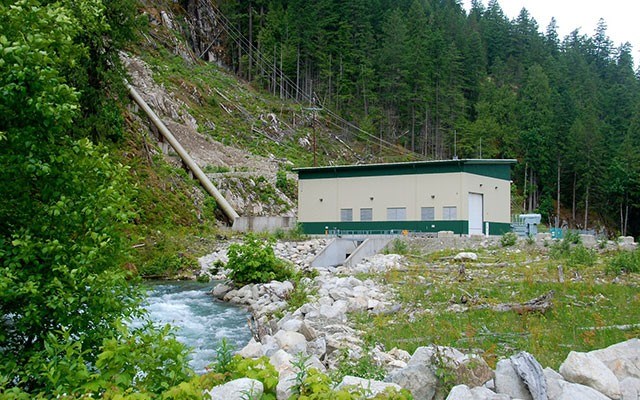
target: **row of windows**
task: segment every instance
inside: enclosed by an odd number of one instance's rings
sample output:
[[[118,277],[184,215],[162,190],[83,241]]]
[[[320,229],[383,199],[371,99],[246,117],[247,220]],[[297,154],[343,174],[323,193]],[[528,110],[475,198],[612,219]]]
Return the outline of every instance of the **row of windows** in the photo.
[[[387,213],[386,221],[401,221],[406,220],[406,207],[390,207],[386,209]],[[443,214],[443,220],[457,220],[457,208],[454,206],[446,206],[442,208]],[[421,207],[421,220],[426,221],[430,221],[435,220],[435,207]],[[360,221],[373,221],[373,208],[360,208]],[[340,221],[353,221],[353,208],[342,208],[340,211]]]

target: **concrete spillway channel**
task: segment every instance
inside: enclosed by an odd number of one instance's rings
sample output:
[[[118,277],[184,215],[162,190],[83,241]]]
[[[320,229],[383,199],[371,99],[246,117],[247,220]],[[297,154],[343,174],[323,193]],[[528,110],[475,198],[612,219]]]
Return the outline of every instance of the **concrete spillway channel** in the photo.
[[[317,268],[333,267],[339,265],[351,266],[360,262],[365,258],[373,256],[382,250],[391,240],[398,236],[381,236],[373,235],[368,237],[360,236],[335,238],[329,242],[325,248],[312,260],[311,266]]]
[[[238,214],[217,189],[201,169],[193,160],[158,116],[154,112],[139,94],[131,85],[127,84],[130,94],[133,99],[144,111],[152,122],[158,129],[161,134],[169,143],[180,157],[185,164],[199,181],[208,193],[214,197],[217,203],[232,224],[239,218]]]

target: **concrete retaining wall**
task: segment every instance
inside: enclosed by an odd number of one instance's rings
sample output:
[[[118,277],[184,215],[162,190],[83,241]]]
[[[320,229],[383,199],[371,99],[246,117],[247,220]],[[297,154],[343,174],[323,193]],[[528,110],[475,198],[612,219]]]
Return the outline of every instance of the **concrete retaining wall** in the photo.
[[[381,237],[373,238],[373,237],[367,239],[355,249],[348,258],[344,261],[344,265],[350,267],[355,265],[362,261],[365,258],[371,257],[381,251],[393,239],[389,237]]]
[[[319,268],[334,267],[332,266],[342,265],[345,261],[356,249],[362,241],[357,239],[335,238],[327,244],[327,245],[314,259],[311,263],[312,267]]]
[[[289,216],[269,216],[265,217],[259,216],[250,216],[248,217],[242,217],[236,218],[233,224],[232,229],[239,232],[273,232],[279,229],[283,229],[286,230],[295,228],[296,222],[295,217]]]

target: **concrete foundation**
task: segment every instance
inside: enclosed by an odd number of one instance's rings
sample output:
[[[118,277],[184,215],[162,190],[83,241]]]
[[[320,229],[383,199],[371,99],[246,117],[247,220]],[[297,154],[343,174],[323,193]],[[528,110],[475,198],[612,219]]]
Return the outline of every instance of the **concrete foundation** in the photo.
[[[247,217],[242,217],[236,218],[231,229],[238,232],[274,232],[279,229],[286,230],[295,228],[296,222],[295,217],[289,216],[269,216],[265,217],[259,216],[251,216]]]

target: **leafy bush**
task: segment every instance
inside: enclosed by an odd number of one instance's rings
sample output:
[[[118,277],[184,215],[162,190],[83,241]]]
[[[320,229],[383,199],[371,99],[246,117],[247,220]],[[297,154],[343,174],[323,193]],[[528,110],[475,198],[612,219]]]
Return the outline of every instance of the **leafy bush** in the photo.
[[[396,238],[388,245],[384,252],[386,254],[393,254],[406,255],[409,251],[409,247],[406,241],[400,238]]]
[[[500,238],[500,242],[502,247],[510,247],[516,244],[517,240],[517,235],[513,232],[507,232]]]
[[[605,270],[607,274],[620,275],[624,273],[635,273],[640,272],[640,252],[637,250],[632,252],[630,251],[622,251],[616,254],[610,261]]]
[[[570,267],[577,268],[594,265],[596,258],[596,253],[594,250],[588,249],[580,243],[572,248],[568,255],[567,263]]]
[[[251,283],[265,283],[274,280],[282,281],[290,279],[293,275],[293,268],[283,260],[278,259],[275,255],[273,249],[274,239],[263,240],[252,234],[247,234],[242,244],[235,243],[230,246],[228,252],[228,259],[227,266],[231,271],[229,278],[233,280],[237,285],[245,285]]]

